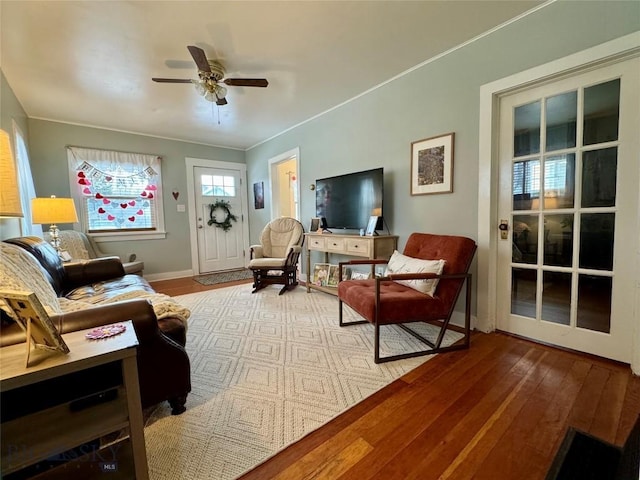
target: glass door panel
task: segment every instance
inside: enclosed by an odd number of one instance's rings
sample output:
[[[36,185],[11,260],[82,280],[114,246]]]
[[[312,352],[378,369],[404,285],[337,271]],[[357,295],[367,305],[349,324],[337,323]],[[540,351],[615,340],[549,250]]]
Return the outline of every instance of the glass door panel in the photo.
[[[543,275],[542,306],[541,319],[546,321],[564,325],[570,325],[571,311],[571,298],[572,274],[568,273],[545,271]]]
[[[573,247],[574,239],[573,235],[574,227],[574,214],[546,214],[544,218],[544,265],[553,266],[572,267],[573,261]]]
[[[546,150],[550,151],[575,147],[576,143],[577,98],[577,91],[573,91],[547,98],[546,103]]]
[[[537,291],[537,270],[529,269],[513,268],[512,273],[511,304],[511,313],[514,314],[535,319],[536,317]]]
[[[603,149],[584,152],[583,156],[582,181],[582,197],[581,206],[585,208],[592,207],[611,207],[615,206],[616,192],[617,168],[617,147]]]
[[[619,128],[620,88],[620,79],[616,79],[611,81],[595,85],[584,89],[584,136],[583,145],[591,145],[618,140]]]
[[[585,213],[581,215],[579,268],[611,271],[613,267],[613,257],[615,213]]]
[[[610,333],[611,321],[612,283],[612,278],[608,277],[591,275],[579,275],[578,285],[577,320],[577,327],[606,333]]]

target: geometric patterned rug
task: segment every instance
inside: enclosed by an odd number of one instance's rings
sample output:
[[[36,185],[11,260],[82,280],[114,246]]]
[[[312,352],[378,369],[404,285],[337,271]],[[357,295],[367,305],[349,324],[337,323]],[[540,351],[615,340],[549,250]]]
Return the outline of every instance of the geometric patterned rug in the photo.
[[[145,428],[146,445],[151,480],[233,479],[246,472],[432,357],[424,356],[376,365],[373,361],[373,327],[367,324],[339,328],[337,297],[316,291],[307,294],[304,285],[278,296],[280,287],[269,287],[253,295],[251,285],[245,284],[175,297],[177,301],[192,310],[187,333],[187,349],[191,363],[192,392],[188,396],[186,413],[173,417],[165,403],[152,412]],[[390,327],[382,330],[381,345],[384,354],[423,348],[420,343],[400,329]],[[448,345],[462,338],[461,334],[448,331],[443,344]],[[346,307],[344,320],[357,319],[356,314]]]

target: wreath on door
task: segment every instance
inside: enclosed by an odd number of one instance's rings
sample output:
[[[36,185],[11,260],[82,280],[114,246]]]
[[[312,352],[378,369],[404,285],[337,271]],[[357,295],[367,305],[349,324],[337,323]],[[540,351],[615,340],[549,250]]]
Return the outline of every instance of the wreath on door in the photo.
[[[208,222],[208,226],[214,225],[219,228],[222,228],[225,232],[229,231],[232,227],[232,221],[237,222],[237,218],[231,211],[230,207],[230,202],[222,200],[218,200],[214,203],[209,205],[210,211],[210,219]],[[218,221],[214,212],[219,209],[223,210],[225,213],[225,217],[223,221]]]

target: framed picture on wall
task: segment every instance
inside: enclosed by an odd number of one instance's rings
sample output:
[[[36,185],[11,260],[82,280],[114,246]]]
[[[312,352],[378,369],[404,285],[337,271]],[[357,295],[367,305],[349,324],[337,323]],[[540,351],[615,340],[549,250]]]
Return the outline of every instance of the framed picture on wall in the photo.
[[[421,195],[453,192],[454,133],[446,134],[417,141],[411,143],[411,195]]]
[[[264,182],[257,182],[253,184],[254,196],[254,209],[264,209]]]

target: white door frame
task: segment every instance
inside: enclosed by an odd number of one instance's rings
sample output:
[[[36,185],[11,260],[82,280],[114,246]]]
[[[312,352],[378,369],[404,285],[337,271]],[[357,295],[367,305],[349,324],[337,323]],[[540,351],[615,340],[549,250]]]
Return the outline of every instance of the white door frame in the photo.
[[[640,56],[640,31],[630,34],[563,58],[484,85],[480,89],[478,223],[478,267],[477,294],[477,328],[487,333],[496,330],[497,295],[498,191],[499,146],[498,142],[499,124],[499,97],[526,88],[592,68],[596,68],[625,59]],[[636,307],[632,311],[634,330],[632,348],[633,354],[631,367],[635,374],[640,374],[640,269],[636,269]],[[636,250],[637,254],[636,262],[640,265],[640,228],[639,226]]]
[[[244,241],[243,246],[245,253],[245,266],[247,266],[249,261],[248,255],[249,247],[248,214],[248,199],[246,175],[247,168],[245,164],[186,157],[185,160],[186,170],[188,213],[189,211],[189,225],[192,269],[194,275],[200,274],[199,265],[197,231],[197,215],[195,197],[194,177],[193,172],[194,167],[198,167],[239,170],[242,183],[240,193],[242,204],[242,210],[241,214],[243,219],[242,224]]]
[[[299,147],[295,148],[271,158],[268,160],[269,170],[269,191],[271,196],[270,201],[270,218],[275,218],[276,214],[275,209],[276,211],[275,199],[278,197],[274,193],[278,187],[277,165],[282,162],[295,158],[296,160],[296,168],[298,181],[297,184],[297,194],[298,202],[296,206],[296,219],[300,220],[300,157],[300,151]]]

